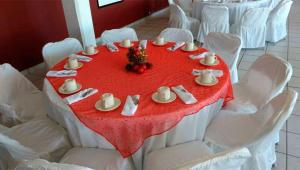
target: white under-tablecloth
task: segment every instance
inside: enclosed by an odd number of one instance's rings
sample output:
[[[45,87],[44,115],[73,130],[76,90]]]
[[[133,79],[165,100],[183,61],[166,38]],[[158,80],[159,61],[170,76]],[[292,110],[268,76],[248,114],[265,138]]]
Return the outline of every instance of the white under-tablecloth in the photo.
[[[217,102],[205,107],[198,112],[189,116],[184,117],[175,127],[168,131],[161,134],[150,137],[145,141],[143,145],[131,158],[136,169],[138,170],[142,169],[143,158],[145,154],[155,150],[178,144],[195,140],[202,140],[206,130],[206,128],[211,121],[221,109],[223,103],[223,99],[217,100]],[[64,103],[63,102],[46,78],[44,81],[44,91],[49,108],[48,114],[50,118],[56,121],[61,125],[68,131],[71,141],[74,146],[89,147],[97,147],[105,149],[115,149],[105,138],[91,130],[80,122],[69,106]]]
[[[202,10],[205,5],[217,5],[224,6],[228,7],[229,11],[229,19],[230,25],[235,23],[238,22],[246,11],[251,8],[266,7],[274,8],[273,7],[273,1],[276,1],[274,0],[262,0],[252,1],[254,0],[249,1],[239,2],[236,0],[224,0],[224,3],[218,3],[217,0],[211,0],[204,2],[197,0],[199,1],[194,1],[192,7],[192,17],[196,18],[200,20],[201,20],[201,16]]]

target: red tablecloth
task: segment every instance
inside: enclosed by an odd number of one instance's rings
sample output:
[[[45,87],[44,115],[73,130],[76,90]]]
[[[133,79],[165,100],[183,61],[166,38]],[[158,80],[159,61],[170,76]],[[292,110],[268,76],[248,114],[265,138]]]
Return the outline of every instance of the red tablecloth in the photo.
[[[196,113],[202,108],[215,102],[222,98],[228,101],[233,98],[232,87],[228,68],[221,58],[219,65],[210,68],[223,70],[224,74],[219,80],[218,84],[212,87],[205,87],[197,85],[194,81],[195,76],[191,75],[192,69],[205,69],[208,67],[199,64],[199,60],[191,60],[188,56],[192,53],[184,52],[179,49],[174,52],[170,52],[166,48],[174,44],[170,43],[166,46],[162,47],[154,46],[148,41],[147,51],[148,57],[148,61],[153,64],[153,68],[141,75],[125,71],[125,65],[128,63],[126,55],[129,49],[119,48],[119,52],[113,53],[103,46],[98,47],[99,53],[93,57],[92,61],[84,64],[82,68],[78,70],[77,76],[75,77],[78,82],[82,84],[83,88],[97,88],[100,92],[92,96],[79,102],[75,103],[70,106],[73,111],[81,122],[94,131],[107,139],[121,153],[123,157],[128,157],[137,151],[142,145],[145,139],[151,136],[163,133],[173,127],[185,116]],[[156,91],[159,86],[175,86],[181,84],[193,94],[198,101],[195,105],[186,105],[178,98],[173,103],[165,104],[158,104],[153,102],[151,98],[152,93]],[[118,109],[110,112],[102,112],[95,109],[94,105],[101,95],[106,92],[111,92],[117,97],[121,99],[122,103]],[[140,101],[137,111],[133,117],[125,117],[120,114],[124,105],[127,95],[134,95],[141,94]],[[63,84],[65,78],[51,78],[47,78],[56,90]],[[66,61],[64,60],[52,68],[52,70],[62,70]],[[194,54],[207,51],[201,47],[198,51],[192,52]],[[63,98],[67,95],[59,95]]]

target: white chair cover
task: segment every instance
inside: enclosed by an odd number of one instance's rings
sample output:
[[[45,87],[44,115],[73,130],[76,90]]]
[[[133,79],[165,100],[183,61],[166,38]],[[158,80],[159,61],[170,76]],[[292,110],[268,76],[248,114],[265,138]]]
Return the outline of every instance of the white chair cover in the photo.
[[[265,54],[256,60],[248,71],[242,79],[237,83],[233,85],[233,89],[234,99],[227,103],[227,105],[222,109],[229,110],[241,113],[254,113],[262,106],[270,101],[274,97],[281,93],[285,87],[287,83],[291,78],[292,74],[292,66],[286,61],[278,57],[269,54]]]
[[[185,170],[189,169],[198,170],[239,170],[241,166],[250,155],[249,151],[246,148],[238,150],[233,150],[227,151],[220,153],[215,154],[211,152],[209,148],[203,143],[199,141],[192,142],[180,144],[162,149],[154,151],[146,155],[144,162],[144,170],[172,170],[176,169],[181,170]]]
[[[97,38],[97,44],[103,45],[109,43],[118,42],[122,42],[124,40],[128,39],[132,41],[138,41],[138,38],[136,33],[134,29],[125,27],[125,28],[116,29],[106,30],[102,33],[100,38]]]
[[[231,77],[231,81],[233,84],[238,82],[238,77],[237,64],[239,57],[239,56],[241,49],[242,43],[240,37],[237,36],[232,34],[226,34],[222,33],[210,32],[205,38],[203,47],[221,56],[224,60],[230,69]]]
[[[293,1],[288,1],[284,3],[279,3],[278,6],[271,11],[269,17],[267,21],[267,29],[266,40],[270,42],[276,42],[286,37],[287,33],[287,20],[289,13],[291,7],[293,3]]]
[[[72,164],[66,164],[60,163],[48,162],[47,160],[41,159],[35,159],[33,160],[24,160],[20,163],[19,164],[15,169],[16,170],[93,170],[90,168],[81,166]]]
[[[43,97],[44,99],[42,92],[36,88],[33,84],[18,71],[9,64],[2,64],[0,67],[0,123],[4,125],[9,127],[20,123],[28,121],[36,117],[46,115],[46,109],[44,108]]]
[[[13,159],[17,160],[24,159],[41,158],[46,159],[52,161],[58,161],[67,150],[71,147],[67,134],[64,129],[53,122],[49,119],[45,117],[46,118],[41,118],[32,120],[23,124],[17,125],[2,133],[2,137],[0,142],[8,151]]]
[[[205,5],[202,11],[201,24],[199,32],[199,38],[198,36],[197,40],[203,43],[204,41],[204,39],[208,33],[213,32],[229,33],[229,11],[227,7],[225,6],[213,6]]]
[[[193,42],[193,36],[191,32],[189,30],[176,28],[167,28],[165,29],[161,32],[159,36],[162,37],[164,37],[165,41],[182,42]]]
[[[100,149],[94,148],[73,148],[67,152],[61,160],[60,162],[63,163],[71,164],[75,164],[91,168],[97,170],[129,170],[133,169],[132,165],[129,159],[124,158],[115,150]]]
[[[183,9],[187,16],[191,16],[192,8],[192,6],[193,0],[176,0],[176,1],[175,3],[181,7]]]
[[[247,160],[242,170],[270,170],[276,159],[274,137],[276,137],[284,124],[292,112],[296,102],[298,94],[293,90],[286,90],[268,103],[254,114],[238,114],[227,111],[221,111],[220,115],[210,124],[207,130],[205,140],[214,146],[220,146],[223,148],[231,148],[243,146],[248,148],[252,155],[251,159]]]
[[[196,38],[198,37],[199,28],[200,24],[200,21],[194,18],[188,17],[187,17],[185,13],[178,5],[174,4],[170,4],[170,14],[169,23],[169,27],[176,28],[187,29],[191,31],[195,39]]]
[[[242,48],[256,48],[263,47],[265,46],[266,34],[266,24],[267,20],[270,10],[267,8],[253,8],[248,10],[247,10],[242,17],[240,21],[232,25],[230,29],[231,33],[233,33],[238,35],[242,38],[242,42],[243,42]]]
[[[58,42],[52,42],[45,44],[42,50],[42,54],[45,62],[48,68],[50,68],[56,64],[63,59],[67,57],[72,54],[77,53],[83,50],[81,43],[76,39],[74,38],[67,38],[63,40]]]

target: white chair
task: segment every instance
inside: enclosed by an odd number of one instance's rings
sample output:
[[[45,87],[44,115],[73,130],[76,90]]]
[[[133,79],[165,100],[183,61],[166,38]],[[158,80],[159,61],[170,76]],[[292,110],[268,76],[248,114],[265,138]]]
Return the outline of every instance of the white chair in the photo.
[[[184,29],[172,28],[167,28],[163,30],[159,35],[159,36],[164,38],[166,42],[167,41],[182,42],[193,42],[193,37],[192,33],[188,30]]]
[[[76,39],[74,38],[67,38],[63,40],[58,42],[52,42],[45,44],[42,50],[42,54],[47,67],[50,68],[56,64],[60,61],[72,54],[78,53],[78,52],[83,50],[81,43]]]
[[[10,65],[11,64],[4,64],[0,65],[0,114],[0,123],[8,127],[28,121],[36,117],[46,115],[46,109],[44,108],[43,97],[43,93],[36,87],[26,78],[17,70]]]
[[[181,7],[187,16],[191,16],[192,10],[192,6],[193,0],[176,0],[175,3]]]
[[[203,7],[201,19],[201,24],[199,32],[199,38],[198,36],[197,40],[203,43],[205,38],[208,33],[213,32],[229,33],[229,11],[227,7],[225,6],[212,6],[206,5]]]
[[[284,3],[279,3],[278,6],[273,9],[270,13],[269,17],[267,21],[267,29],[266,40],[270,42],[276,42],[286,37],[287,33],[287,20],[289,13],[291,7],[293,3],[293,1],[288,1]]]
[[[260,107],[269,102],[273,98],[283,91],[287,83],[291,79],[292,73],[292,68],[291,64],[284,60],[278,57],[269,54],[265,54],[257,59],[252,65],[246,74],[239,81],[239,82],[233,85],[233,89],[234,99],[228,102],[223,109],[233,111],[240,113],[255,113]]]
[[[272,166],[276,161],[275,147],[274,138],[278,135],[280,130],[292,112],[296,102],[298,94],[293,90],[287,90],[282,93],[270,101],[270,102],[260,109],[254,114],[238,114],[227,111],[221,111],[208,127],[206,132],[205,139],[213,148],[226,148],[224,149],[239,147],[247,147],[252,155],[251,159],[247,160],[243,166],[242,170],[271,170]]]
[[[239,56],[241,49],[242,43],[240,37],[236,36],[237,35],[223,33],[211,32],[205,38],[203,47],[221,56],[224,60],[230,69],[231,79],[231,81],[233,84],[238,82],[238,77],[237,64],[239,57]]]
[[[199,28],[200,24],[200,21],[194,18],[193,18],[186,16],[185,12],[177,5],[175,4],[170,4],[170,12],[169,27],[176,28],[187,29],[191,31],[195,39],[196,38],[198,37]]]
[[[231,33],[239,35],[242,39],[243,43],[242,48],[256,48],[263,47],[265,46],[266,34],[266,24],[267,20],[270,10],[267,8],[252,8],[248,10],[247,10],[241,18],[240,22],[235,23],[230,27],[230,31]]]
[[[58,161],[71,147],[67,134],[64,129],[56,124],[46,117],[32,120],[28,122],[12,127],[5,131],[0,133],[0,148],[6,150],[8,154],[6,158],[12,158],[6,161],[9,167],[14,166],[14,162],[24,159],[34,159],[41,158],[46,159],[52,161]]]
[[[21,168],[30,168],[27,170],[39,170],[42,168],[56,169],[67,170],[92,170],[90,169],[97,170],[129,170],[133,169],[131,162],[127,158],[123,158],[116,150],[112,150],[93,148],[73,148],[68,151],[59,162],[61,163],[51,163],[45,160],[40,159],[30,160],[24,161],[17,166],[16,170],[24,170]]]
[[[241,149],[235,149],[215,154],[211,152],[207,146],[203,143],[199,141],[193,141],[195,142],[184,143],[158,150],[153,151],[145,156],[144,165],[144,170],[189,170],[195,169],[200,170],[218,170],[222,169],[226,170],[239,170],[242,165],[250,155],[249,151],[245,148]]]
[[[128,39],[132,41],[138,41],[138,38],[136,33],[134,29],[130,28],[119,28],[121,29],[117,29],[105,30],[101,35],[101,37],[96,39],[97,44],[103,45],[108,43],[121,42],[124,40]]]

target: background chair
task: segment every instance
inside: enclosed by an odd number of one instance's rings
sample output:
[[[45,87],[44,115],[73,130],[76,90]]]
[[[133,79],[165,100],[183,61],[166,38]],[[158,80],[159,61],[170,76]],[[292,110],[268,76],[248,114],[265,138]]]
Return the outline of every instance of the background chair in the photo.
[[[42,50],[42,54],[45,62],[48,69],[55,65],[56,64],[60,61],[66,58],[72,54],[78,53],[79,52],[83,50],[81,43],[76,39],[74,38],[67,38],[63,40],[58,42],[52,42],[45,44]]]
[[[242,113],[254,113],[261,107],[283,91],[287,83],[291,79],[292,73],[292,66],[286,61],[278,57],[269,54],[265,54],[257,59],[252,65],[246,74],[241,78],[239,82],[233,85],[233,89],[234,99],[227,103],[227,104],[223,109],[237,112]]]
[[[215,154],[209,150],[209,148],[203,143],[199,141],[195,141],[181,144],[154,151],[150,153],[145,156],[144,165],[144,170],[171,170],[175,169],[182,170],[192,169],[203,170],[208,170],[229,169],[233,170],[236,169],[240,169],[245,160],[251,156],[247,148],[240,149],[236,149],[230,150]]]
[[[195,39],[196,38],[198,37],[198,36],[200,21],[194,18],[188,17],[187,17],[185,13],[178,5],[174,4],[170,4],[170,14],[169,23],[169,27],[176,28],[187,29],[191,31]]]
[[[287,2],[279,3],[277,7],[276,7],[271,11],[267,21],[267,27],[266,40],[270,42],[276,42],[286,37],[287,33],[287,20],[289,13],[291,7],[293,3],[293,1],[285,1]]]
[[[193,42],[193,37],[192,33],[188,30],[184,29],[172,28],[167,28],[163,30],[159,35],[161,37],[165,37],[163,38],[167,41],[182,42]]]
[[[175,3],[181,7],[187,16],[191,16],[192,8],[192,6],[193,0],[176,0],[176,1]]]
[[[138,38],[136,33],[134,29],[125,27],[127,28],[113,29],[109,30],[105,30],[101,35],[101,37],[96,39],[97,44],[103,45],[108,43],[121,42],[124,40],[128,39],[132,41],[138,41]]]
[[[17,70],[10,65],[11,64],[4,64],[0,65],[0,114],[0,123],[8,127],[25,122],[37,117],[46,115],[46,110],[44,106],[43,99],[43,95],[41,91],[36,87],[26,78]]]
[[[199,38],[198,36],[197,40],[203,43],[205,37],[208,33],[213,32],[229,33],[229,11],[227,7],[223,6],[213,6],[205,5],[203,8],[202,12],[200,29],[199,30]]]
[[[240,37],[236,36],[237,35],[223,33],[211,32],[205,38],[203,47],[217,54],[222,57],[230,69],[231,79],[231,81],[233,84],[238,82],[238,77],[237,64],[239,57],[239,56],[241,49],[242,43]]]
[[[241,19],[238,23],[235,23],[231,26],[230,31],[231,33],[236,34],[240,36],[242,40],[242,48],[256,48],[263,47],[265,46],[266,34],[266,24],[267,20],[270,10],[267,8],[251,8],[245,12]]]
[[[254,114],[238,114],[228,111],[221,111],[208,127],[205,136],[205,140],[214,148],[224,148],[247,147],[252,155],[251,159],[247,160],[245,164],[242,168],[242,170],[271,170],[272,166],[276,161],[275,147],[274,138],[278,135],[280,130],[293,111],[298,95],[294,90],[287,90],[282,93],[270,101],[270,102],[260,109]]]

